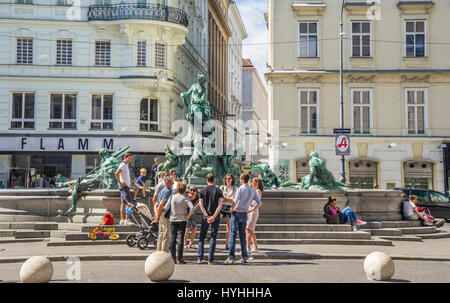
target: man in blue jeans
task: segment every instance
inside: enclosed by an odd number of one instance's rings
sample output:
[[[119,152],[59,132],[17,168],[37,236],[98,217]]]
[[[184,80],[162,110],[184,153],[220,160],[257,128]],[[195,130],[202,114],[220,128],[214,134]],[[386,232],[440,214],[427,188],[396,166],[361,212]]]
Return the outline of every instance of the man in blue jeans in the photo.
[[[230,210],[231,214],[230,235],[229,256],[225,263],[226,264],[233,264],[235,260],[235,252],[237,231],[238,232],[240,241],[242,258],[241,263],[248,263],[246,236],[247,214],[254,211],[260,207],[262,203],[255,189],[248,184],[250,176],[244,173],[240,175],[241,186],[237,191],[234,201]],[[254,207],[250,208],[253,201],[258,202]]]
[[[214,175],[210,173],[206,177],[207,187],[203,188],[199,193],[199,202],[200,208],[203,213],[198,245],[198,254],[197,258],[198,264],[202,264],[204,253],[204,244],[209,225],[211,225],[210,246],[209,248],[208,263],[210,265],[214,264],[214,255],[216,244],[216,239],[219,228],[220,220],[220,216],[218,216],[222,207],[222,202],[227,201],[232,202],[232,198],[225,198],[220,188],[214,185],[215,179]]]

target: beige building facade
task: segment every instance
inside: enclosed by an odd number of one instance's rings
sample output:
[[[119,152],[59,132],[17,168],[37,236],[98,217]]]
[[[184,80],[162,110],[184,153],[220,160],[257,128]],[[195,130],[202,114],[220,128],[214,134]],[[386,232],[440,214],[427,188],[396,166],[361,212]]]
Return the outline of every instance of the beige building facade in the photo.
[[[345,1],[343,12],[343,70],[344,128],[351,128],[351,153],[346,158],[346,180],[354,188],[371,188],[377,183],[382,189],[400,187],[426,188],[444,191],[445,183],[445,149],[441,146],[450,141],[450,63],[447,56],[450,51],[450,39],[449,22],[450,6],[444,1],[352,1]],[[271,143],[270,165],[277,168],[280,163],[288,163],[288,173],[290,181],[297,181],[309,172],[307,164],[311,150],[316,150],[338,180],[341,175],[340,157],[336,155],[334,128],[340,128],[339,27],[341,1],[302,1],[294,0],[284,1],[268,0],[268,22],[270,49],[268,59],[269,72],[265,73],[269,88],[269,120],[278,121],[269,125],[272,133],[278,122],[279,126]]]

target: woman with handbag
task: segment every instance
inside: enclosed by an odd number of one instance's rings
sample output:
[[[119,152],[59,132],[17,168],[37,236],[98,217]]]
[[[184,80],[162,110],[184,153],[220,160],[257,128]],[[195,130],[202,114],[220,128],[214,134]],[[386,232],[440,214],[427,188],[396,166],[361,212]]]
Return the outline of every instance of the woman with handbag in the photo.
[[[327,219],[327,224],[344,224],[349,222],[352,227],[352,230],[354,231],[358,230],[356,225],[363,225],[368,223],[358,219],[356,215],[350,206],[346,206],[342,211],[336,204],[336,197],[328,197],[328,201],[324,207],[324,215]]]

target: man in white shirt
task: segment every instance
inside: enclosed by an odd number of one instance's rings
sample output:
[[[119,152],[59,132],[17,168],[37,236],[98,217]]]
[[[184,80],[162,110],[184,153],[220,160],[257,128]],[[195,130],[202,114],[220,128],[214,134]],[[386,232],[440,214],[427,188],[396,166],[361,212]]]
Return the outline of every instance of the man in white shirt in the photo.
[[[128,151],[123,157],[123,162],[119,166],[119,167],[115,173],[116,180],[118,181],[121,198],[120,216],[121,218],[120,225],[127,224],[129,225],[133,223],[129,220],[129,215],[125,213],[125,208],[127,203],[133,203],[133,199],[130,193],[130,187],[132,186],[130,174],[129,169],[129,164],[132,160],[132,154]]]

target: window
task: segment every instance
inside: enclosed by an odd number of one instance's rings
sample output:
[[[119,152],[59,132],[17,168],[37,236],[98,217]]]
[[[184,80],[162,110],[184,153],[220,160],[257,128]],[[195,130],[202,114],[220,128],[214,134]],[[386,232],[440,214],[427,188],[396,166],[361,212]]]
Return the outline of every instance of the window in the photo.
[[[155,43],[155,67],[165,68],[166,66],[166,44],[162,43]]]
[[[355,161],[350,161],[349,166],[349,172],[350,188],[355,189],[353,188],[362,189],[373,189],[377,182],[377,167],[378,163],[372,161],[360,160],[353,160]]]
[[[54,129],[76,129],[76,94],[51,94],[50,107],[50,117],[49,128]]]
[[[371,121],[372,91],[369,89],[356,89],[352,91],[352,100],[353,132],[355,134],[371,134]]]
[[[59,65],[72,65],[72,40],[68,39],[58,39],[57,41],[56,56],[56,64]]]
[[[140,131],[158,131],[158,102],[157,100],[145,98],[141,100],[140,107]]]
[[[137,7],[142,8],[146,8],[147,6],[147,0],[137,0]]]
[[[11,128],[24,128],[28,129],[30,128],[34,128],[35,124],[34,119],[35,93],[13,93],[12,100],[12,111]]]
[[[408,57],[425,57],[425,39],[426,39],[425,35],[426,25],[425,21],[405,21],[405,44],[406,49],[405,50],[405,55]]]
[[[427,189],[433,189],[433,176],[434,164],[430,162],[420,161],[411,160],[403,163],[404,177],[404,188]]]
[[[71,0],[57,0],[57,5],[60,6],[71,6],[73,5],[73,1]]]
[[[318,117],[317,119],[318,111],[318,90],[310,89],[299,89],[299,109],[300,107],[299,113],[300,129],[301,133],[308,133],[312,134],[317,133]]]
[[[146,41],[138,41],[137,44],[137,66],[146,66],[147,64],[147,46]]]
[[[95,50],[95,65],[102,66],[110,66],[111,64],[111,42],[109,41],[96,41],[95,44],[96,49]]]
[[[17,47],[16,51],[17,59],[17,64],[33,64],[33,39],[31,38],[17,38]]]
[[[19,4],[33,4],[32,0],[16,0],[16,3]]]
[[[431,201],[434,203],[439,204],[449,204],[449,198],[445,196],[445,195],[438,192],[430,192]]]
[[[425,134],[426,126],[426,114],[427,110],[426,106],[427,100],[427,93],[426,89],[406,89],[407,109],[407,124],[408,134]]]
[[[318,22],[299,22],[299,57],[318,57],[318,50],[317,52],[318,47],[317,43],[318,35]]]
[[[96,0],[96,4],[99,5],[105,6],[110,5],[111,5],[111,1],[109,0]]]
[[[352,29],[352,57],[371,57],[371,23],[369,22],[354,21],[351,23]]]
[[[92,96],[92,110],[91,129],[112,130],[113,128],[113,119],[112,115],[113,113],[113,95],[96,94]]]

